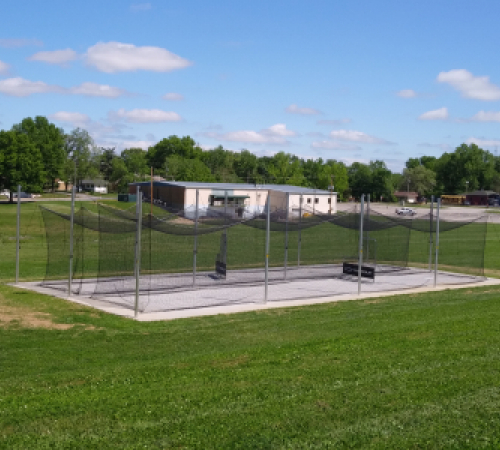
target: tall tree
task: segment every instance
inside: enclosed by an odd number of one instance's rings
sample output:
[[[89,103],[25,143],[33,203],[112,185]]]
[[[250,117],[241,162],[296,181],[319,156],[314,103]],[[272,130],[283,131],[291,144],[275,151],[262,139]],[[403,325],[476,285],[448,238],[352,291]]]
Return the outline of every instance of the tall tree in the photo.
[[[422,165],[421,165],[408,169],[404,169],[400,185],[400,189],[404,191],[408,189],[419,193],[419,195],[429,197],[433,193],[436,183],[436,177],[434,172]]]
[[[13,192],[17,190],[17,186],[21,185],[24,190],[30,192],[42,192],[45,177],[45,173],[43,167],[43,159],[40,151],[36,145],[32,142],[26,134],[14,130],[8,131],[0,130],[0,186],[1,188],[10,190],[10,202],[13,202]]]
[[[385,198],[391,198],[393,193],[392,188],[392,174],[390,170],[386,166],[385,162],[378,160],[370,161],[369,166],[371,173],[371,187],[370,191],[372,200],[377,200]]]
[[[234,165],[234,169],[237,176],[242,180],[248,183],[258,183],[258,157],[245,149],[238,153],[235,154]]]
[[[371,192],[372,185],[371,172],[370,167],[367,165],[359,162],[355,162],[348,168],[349,184],[352,195],[356,198],[360,198],[362,194],[369,193]]]
[[[478,147],[477,145],[473,143],[469,145],[465,144],[460,145],[453,153],[444,153],[439,159],[436,164],[436,180],[440,193],[449,194],[458,194],[463,192],[467,189],[471,191],[479,189],[489,189],[493,181],[495,173],[495,158],[493,154]]]
[[[146,152],[141,148],[132,148],[123,150],[121,156],[129,172],[135,175],[140,178],[142,178],[149,173],[146,156]]]
[[[75,128],[70,134],[66,136],[65,148],[67,156],[67,161],[65,167],[65,175],[66,187],[72,180],[77,187],[82,180],[91,175],[95,172],[94,161],[94,141],[86,130],[79,128]]]
[[[195,159],[201,159],[202,149],[196,145],[195,141],[189,136],[180,137],[174,135],[163,139],[153,146],[148,149],[147,156],[148,165],[156,169],[161,170],[165,169],[165,163],[167,158],[175,155],[182,158]]]
[[[55,189],[55,181],[62,176],[66,154],[64,150],[64,133],[62,129],[49,122],[46,117],[36,115],[35,119],[29,118],[23,119],[21,123],[17,124],[12,127],[13,130],[27,135],[29,138],[40,151],[42,156],[44,173],[46,177],[45,184],[50,185],[53,192]]]
[[[271,182],[275,184],[283,184],[301,186],[305,184],[306,180],[303,173],[300,160],[296,156],[282,152],[278,152],[271,158],[267,167],[267,172]]]
[[[100,171],[103,175],[104,179],[109,181],[113,170],[112,163],[115,158],[117,158],[114,147],[106,148],[103,147],[99,149],[101,154],[100,167]]]

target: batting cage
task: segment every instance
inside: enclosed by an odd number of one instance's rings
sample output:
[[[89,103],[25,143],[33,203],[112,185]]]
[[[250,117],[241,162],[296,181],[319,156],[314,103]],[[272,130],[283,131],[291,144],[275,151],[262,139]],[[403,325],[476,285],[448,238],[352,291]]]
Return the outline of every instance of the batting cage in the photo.
[[[45,278],[41,285],[76,295],[81,295],[124,306],[138,312],[164,311],[240,303],[330,296],[363,291],[388,290],[427,285],[479,281],[484,275],[484,251],[487,228],[487,216],[451,215],[437,207],[413,217],[401,217],[391,212],[377,212],[366,201],[342,211],[323,213],[305,205],[300,195],[294,200],[286,195],[281,205],[267,203],[260,211],[243,211],[228,204],[227,196],[220,208],[205,208],[196,203],[180,210],[144,203],[140,197],[136,205],[126,210],[101,204],[81,208],[73,213],[56,211],[41,207],[45,225],[48,258]]]

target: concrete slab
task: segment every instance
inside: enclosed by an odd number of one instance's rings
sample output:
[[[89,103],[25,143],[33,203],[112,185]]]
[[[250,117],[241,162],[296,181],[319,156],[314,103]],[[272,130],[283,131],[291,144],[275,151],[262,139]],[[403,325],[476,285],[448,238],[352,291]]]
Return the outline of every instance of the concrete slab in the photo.
[[[173,292],[169,290],[142,292],[139,299],[139,313],[136,319],[140,321],[154,321],[262,310],[285,307],[290,307],[404,294],[493,285],[500,285],[500,279],[482,278],[442,271],[438,272],[438,284],[434,288],[434,273],[421,269],[409,269],[401,273],[383,274],[376,277],[375,282],[363,278],[361,285],[361,292],[359,296],[357,278],[336,278],[301,280],[269,284],[267,302],[264,301],[265,284],[251,285],[228,284]],[[91,284],[86,279],[85,290],[68,298],[67,293],[62,290],[44,287],[35,282],[19,283],[17,287],[27,289],[65,299],[123,317],[134,318],[135,295],[131,292],[93,298]]]

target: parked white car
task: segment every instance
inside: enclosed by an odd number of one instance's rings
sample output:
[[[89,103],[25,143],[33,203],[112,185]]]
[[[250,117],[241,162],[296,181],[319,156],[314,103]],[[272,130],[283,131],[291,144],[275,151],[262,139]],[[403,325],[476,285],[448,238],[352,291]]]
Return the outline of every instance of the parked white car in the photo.
[[[407,207],[396,208],[396,213],[399,215],[409,216],[413,216],[416,215],[416,211],[414,209]]]

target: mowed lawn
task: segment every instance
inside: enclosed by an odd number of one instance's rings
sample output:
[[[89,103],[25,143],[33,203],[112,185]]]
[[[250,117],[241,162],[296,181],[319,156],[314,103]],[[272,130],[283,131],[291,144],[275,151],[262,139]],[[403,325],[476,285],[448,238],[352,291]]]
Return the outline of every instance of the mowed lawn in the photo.
[[[110,315],[61,300],[1,285],[0,296],[0,449],[72,448],[85,449],[130,448],[238,449],[427,448],[499,448],[500,440],[500,286],[411,295],[155,323],[142,323]]]

